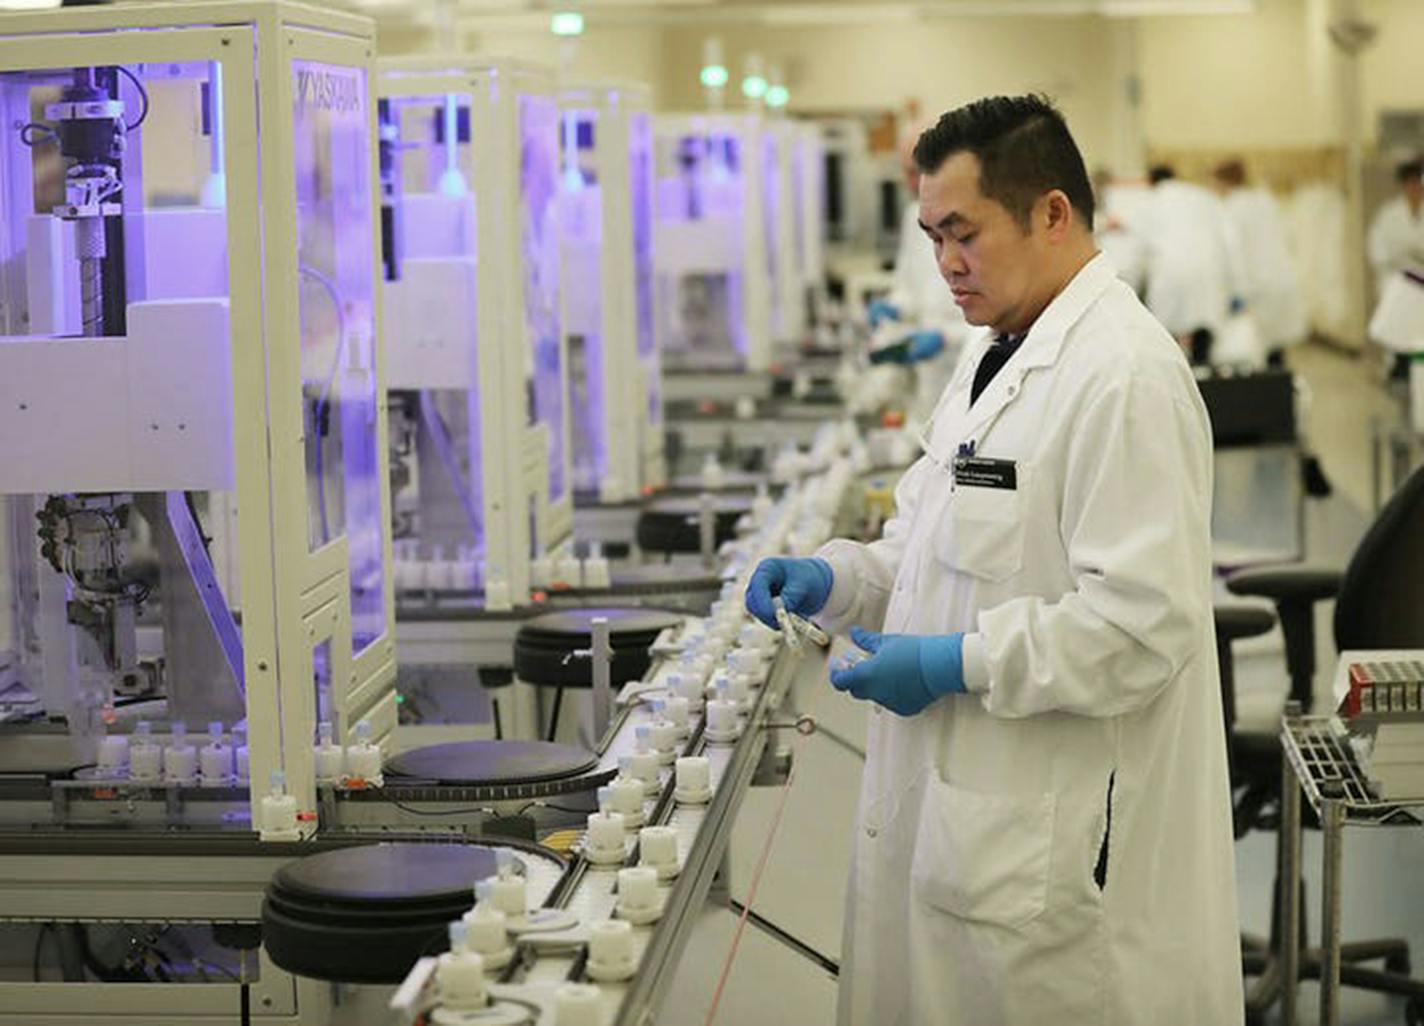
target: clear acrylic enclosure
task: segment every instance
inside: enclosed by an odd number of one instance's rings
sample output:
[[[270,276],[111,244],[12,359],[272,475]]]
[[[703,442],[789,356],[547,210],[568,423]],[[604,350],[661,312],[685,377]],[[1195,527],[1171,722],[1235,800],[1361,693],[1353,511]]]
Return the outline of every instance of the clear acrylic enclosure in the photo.
[[[371,244],[373,202],[364,69],[297,60],[292,62],[302,380],[308,501],[308,539],[313,552],[345,534],[349,557],[353,653],[362,652],[384,629],[384,581],[377,423],[378,410],[375,357],[374,257]]]
[[[637,335],[637,350],[648,379],[647,415],[650,428],[660,432],[663,419],[661,395],[661,367],[654,320],[653,179],[652,116],[642,112],[631,117],[630,177],[633,242],[635,323]]]
[[[736,135],[711,128],[685,133],[659,134],[656,141],[657,212],[660,246],[656,309],[661,325],[662,358],[668,369],[731,369],[745,364],[747,341],[742,313],[745,300],[743,220],[745,189],[742,144]]]
[[[127,305],[144,300],[224,296],[228,293],[219,68],[210,61],[7,72],[0,75],[0,100],[8,129],[4,144],[6,204],[0,322],[6,335],[81,336],[122,334],[127,326]],[[89,97],[114,118],[104,128],[69,116],[77,97]]]
[[[18,638],[22,679],[33,685],[75,674],[84,705],[100,706],[164,680],[174,710],[232,717],[241,710],[242,630],[230,613],[240,606],[234,488],[227,220],[219,64],[206,60],[0,72],[0,189],[0,434],[7,446],[0,464],[1,548],[10,551],[0,591],[56,597],[16,603],[11,635]],[[220,636],[226,651],[196,643],[185,615],[190,580],[202,579],[213,597],[207,637]],[[168,572],[186,537],[204,540],[191,578]],[[43,621],[57,609],[68,637],[63,645],[44,633]],[[146,619],[162,627],[139,638],[135,625]],[[70,707],[75,723],[93,713]]]
[[[569,388],[572,423],[571,439],[574,486],[578,491],[595,492],[609,471],[608,437],[606,429],[605,354],[603,332],[603,269],[602,265],[603,195],[594,152],[598,126],[595,112],[587,109],[569,109],[562,111],[560,127],[560,230],[562,235]]]
[[[518,115],[521,151],[521,231],[525,293],[525,315],[530,346],[525,369],[529,422],[545,424],[549,433],[549,503],[556,503],[566,496],[569,484],[565,479],[565,421],[566,371],[562,356],[559,281],[560,246],[558,225],[559,119],[556,101],[550,96],[520,95]]]
[[[399,547],[414,546],[425,558],[458,557],[477,571],[485,557],[484,476],[480,400],[477,252],[477,199],[473,185],[472,96],[466,92],[435,95],[389,96],[381,101],[391,128],[390,180],[383,185],[394,215],[386,248],[399,254],[386,274],[386,344],[393,430],[399,430],[392,448],[394,532]],[[438,340],[441,357],[429,355]]]
[[[784,283],[777,271],[780,265],[780,250],[781,241],[778,229],[779,205],[786,201],[779,191],[779,153],[778,140],[775,133],[768,132],[761,137],[761,172],[763,177],[762,232],[764,240],[766,266],[768,270],[768,300],[773,323],[779,323],[783,315],[782,304],[787,298],[783,293]]]

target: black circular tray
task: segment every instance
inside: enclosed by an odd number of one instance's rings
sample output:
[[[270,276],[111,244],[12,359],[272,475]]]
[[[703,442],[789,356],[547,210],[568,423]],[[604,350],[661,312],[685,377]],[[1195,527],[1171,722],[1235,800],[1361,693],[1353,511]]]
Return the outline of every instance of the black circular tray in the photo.
[[[443,784],[474,787],[559,780],[586,773],[598,764],[598,757],[582,748],[540,741],[506,741],[473,740],[432,745],[408,750],[393,757],[387,762],[384,771],[387,777],[412,778]]]
[[[299,858],[277,870],[268,886],[262,908],[263,945],[276,965],[297,975],[339,982],[396,984],[402,980],[421,956],[444,950],[447,924],[472,907],[474,882],[496,873],[495,851],[477,845],[400,842],[339,849]]]

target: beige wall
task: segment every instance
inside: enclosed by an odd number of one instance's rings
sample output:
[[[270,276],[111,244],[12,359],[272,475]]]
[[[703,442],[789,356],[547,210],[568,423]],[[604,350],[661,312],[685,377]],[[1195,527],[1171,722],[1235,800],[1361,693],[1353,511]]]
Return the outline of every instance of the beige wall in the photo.
[[[702,61],[702,40],[714,31],[721,38],[734,85],[739,80],[745,54],[753,50],[782,67],[792,97],[791,112],[903,110],[913,98],[927,118],[981,95],[1043,90],[1061,103],[1091,162],[1107,159],[1112,140],[1109,62],[1104,62],[1104,24],[1099,18],[1038,19],[972,18],[854,26],[677,28],[666,31],[663,42],[665,106],[700,107],[704,101],[697,76]],[[729,90],[728,105],[741,100]]]
[[[610,77],[644,82],[652,86],[654,106],[662,106],[658,93],[664,77],[664,63],[661,53],[662,30],[654,28],[592,27],[577,40],[559,40],[544,30],[521,30],[501,28],[481,28],[476,24],[460,33],[459,48],[462,52],[518,58],[538,62],[578,78]],[[432,52],[438,47],[431,29],[394,27],[381,29],[378,39],[379,51],[386,56]]]
[[[1361,62],[1363,101],[1366,112],[1365,132],[1367,140],[1376,138],[1378,113],[1384,110],[1417,109],[1424,108],[1424,8],[1422,0],[1367,0],[1360,6],[1363,17],[1380,25],[1382,30],[1371,47],[1366,50]]]
[[[1337,6],[1324,0],[1262,0],[1261,10],[1255,16],[1215,16],[1144,19],[1140,24],[1140,60],[1144,90],[1144,134],[1149,145],[1160,148],[1275,148],[1340,144],[1348,111],[1340,109],[1345,60],[1328,38],[1326,28]],[[1424,76],[1420,76],[1420,40],[1424,38],[1424,4],[1417,0],[1363,0],[1359,15],[1380,27],[1377,39],[1359,56],[1363,109],[1354,113],[1367,146],[1375,141],[1380,110],[1424,107]]]
[[[663,64],[660,54],[662,30],[656,28],[600,27],[594,25],[583,35],[574,40],[558,40],[545,31],[474,31],[469,45],[477,52],[519,57],[544,63],[578,78],[608,77],[646,82],[653,88],[653,105],[664,106],[660,95],[663,73]]]
[[[1157,148],[1258,146],[1268,148],[1319,145],[1337,137],[1327,115],[1328,92],[1324,86],[1325,71],[1307,58],[1306,5],[1302,0],[1263,0],[1259,13],[1249,16],[1191,16],[1145,19],[1139,25],[1139,54],[1143,91],[1143,133],[1148,146]]]

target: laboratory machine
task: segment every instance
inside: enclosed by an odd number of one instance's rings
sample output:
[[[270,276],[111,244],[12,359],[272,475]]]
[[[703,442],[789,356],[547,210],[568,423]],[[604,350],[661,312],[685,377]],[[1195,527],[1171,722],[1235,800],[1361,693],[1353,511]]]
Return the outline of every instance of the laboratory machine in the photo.
[[[825,417],[835,416],[837,400],[829,370],[817,381],[815,368],[801,366],[801,343],[811,340],[807,294],[815,240],[824,220],[803,203],[801,181],[816,182],[811,172],[797,173],[802,130],[796,122],[754,114],[662,115],[654,121],[657,146],[657,314],[664,350],[669,480],[675,488],[705,487],[747,490],[754,484],[744,474],[765,475],[771,465],[768,443],[809,446]],[[813,223],[798,229],[798,215]]]
[[[771,275],[763,207],[765,190],[763,124],[759,114],[660,115],[654,119],[656,194],[655,219],[656,278],[656,311],[666,373],[665,392],[668,398],[715,398],[765,394],[770,387],[767,373],[772,360]]]
[[[529,605],[533,560],[565,551],[572,524],[571,422],[560,282],[562,199],[559,109],[552,76],[539,66],[501,59],[417,57],[381,59],[378,81],[381,147],[383,250],[389,361],[396,586],[401,610],[434,594],[462,594],[483,610],[502,611]]]
[[[300,809],[311,809],[310,748],[320,721],[345,740],[364,719],[378,742],[395,720],[384,400],[381,379],[368,22],[271,2],[118,8],[9,18],[0,24],[0,99],[9,113],[3,145],[3,334],[0,338],[0,485],[7,601],[0,609],[11,665],[4,694],[6,762],[51,773],[120,759],[137,711],[165,732],[245,725],[254,806],[274,772],[286,772]]]
[[[613,504],[633,501],[666,484],[662,418],[660,357],[654,321],[653,144],[649,89],[637,83],[571,82],[560,88],[561,125],[560,216],[565,318],[569,349],[573,476],[577,502]]]

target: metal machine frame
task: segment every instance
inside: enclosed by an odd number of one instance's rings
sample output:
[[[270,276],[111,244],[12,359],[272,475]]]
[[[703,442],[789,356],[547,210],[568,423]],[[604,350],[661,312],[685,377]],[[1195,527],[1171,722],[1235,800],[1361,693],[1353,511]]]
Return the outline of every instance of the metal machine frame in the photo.
[[[778,118],[764,122],[762,134],[761,170],[765,178],[763,189],[763,209],[768,266],[771,272],[770,319],[773,342],[783,344],[798,341],[807,328],[807,313],[804,294],[804,274],[798,249],[802,241],[798,235],[799,198],[794,164],[799,138],[798,126],[789,120]]]
[[[796,250],[799,275],[804,294],[808,296],[812,311],[821,311],[825,297],[826,200],[825,189],[825,146],[821,128],[815,122],[792,122],[794,132],[792,167],[795,202]]]

